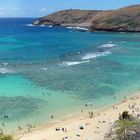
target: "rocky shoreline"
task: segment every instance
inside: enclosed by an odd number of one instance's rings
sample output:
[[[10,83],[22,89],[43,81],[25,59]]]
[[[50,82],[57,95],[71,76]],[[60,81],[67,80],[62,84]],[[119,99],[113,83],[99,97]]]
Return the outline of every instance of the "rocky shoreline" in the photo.
[[[74,9],[59,11],[40,18],[33,22],[33,25],[51,25],[55,26],[72,27],[77,27],[86,28],[90,30],[91,31],[103,31],[122,32],[140,32],[140,5],[132,5],[134,6],[130,6],[122,8],[115,10],[72,10]]]

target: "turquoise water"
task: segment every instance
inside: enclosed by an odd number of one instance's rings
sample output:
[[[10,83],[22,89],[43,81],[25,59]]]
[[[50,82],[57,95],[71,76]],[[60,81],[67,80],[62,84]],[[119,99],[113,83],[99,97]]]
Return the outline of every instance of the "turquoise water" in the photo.
[[[20,126],[26,128],[28,123],[37,126],[52,120],[50,115],[54,115],[54,120],[85,108],[85,104],[92,103],[94,109],[108,106],[122,100],[124,96],[130,96],[140,90],[140,34],[134,33],[123,33],[93,32],[95,33],[77,31],[77,30],[58,27],[42,27],[30,26],[30,23],[35,19],[22,19],[0,19],[0,88],[0,120],[1,124],[0,127],[6,131],[15,131]],[[4,115],[8,115],[8,119],[5,119]],[[114,95],[116,99],[114,102]],[[5,125],[1,126],[3,122]]]

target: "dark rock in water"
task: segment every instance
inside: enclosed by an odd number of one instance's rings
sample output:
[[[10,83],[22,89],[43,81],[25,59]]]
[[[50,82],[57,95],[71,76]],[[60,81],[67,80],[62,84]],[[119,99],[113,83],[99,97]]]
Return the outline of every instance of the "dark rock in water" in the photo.
[[[5,120],[6,119],[8,121],[13,120],[11,121],[18,119],[24,118],[30,115],[36,111],[38,111],[39,107],[44,104],[45,104],[47,103],[39,99],[34,98],[18,97],[0,97],[0,118],[1,120]]]
[[[85,27],[91,30],[92,31],[104,31],[123,32],[140,32],[140,5],[132,5],[134,6],[130,6],[122,8],[115,10],[104,11],[98,10],[65,10],[57,12],[41,18],[40,18],[32,23],[35,25],[47,25],[64,26],[81,27]]]

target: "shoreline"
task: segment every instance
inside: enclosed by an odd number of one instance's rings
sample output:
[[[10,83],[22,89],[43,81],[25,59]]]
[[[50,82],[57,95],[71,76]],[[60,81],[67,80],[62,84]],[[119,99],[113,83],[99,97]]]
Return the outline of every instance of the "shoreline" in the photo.
[[[44,24],[40,24],[38,25],[30,23],[31,24],[27,24],[27,26],[31,27],[35,26],[40,27],[46,27],[50,28],[57,27],[69,29],[71,29],[83,32],[92,32],[90,33],[96,32],[103,33],[101,32],[112,33],[133,33],[131,34],[136,33],[138,33],[139,35],[140,31],[134,31],[136,30],[132,31],[134,30],[130,31],[132,30],[120,30],[106,29],[99,29],[91,30],[90,27],[84,26],[73,25],[69,24],[64,26],[65,25],[56,25],[50,24],[48,25]]]
[[[74,139],[80,140],[93,139],[94,137],[94,140],[103,140],[103,139],[106,133],[107,134],[115,120],[117,120],[119,116],[119,113],[121,113],[126,110],[130,112],[130,113],[134,112],[128,107],[131,105],[136,105],[140,107],[140,92],[137,93],[127,98],[122,100],[118,103],[109,107],[101,109],[98,110],[100,111],[89,110],[83,111],[85,112],[71,114],[64,118],[59,120],[59,122],[48,123],[40,127],[34,129],[29,132],[27,132],[24,134],[21,132],[20,134],[16,134],[16,137],[20,139],[18,140],[62,140],[62,138],[66,138],[76,140]],[[89,118],[89,111],[93,111],[93,118]],[[67,132],[62,131],[62,128],[66,128],[66,130]],[[81,127],[85,128],[82,130],[79,128]],[[56,128],[58,129],[56,132]]]

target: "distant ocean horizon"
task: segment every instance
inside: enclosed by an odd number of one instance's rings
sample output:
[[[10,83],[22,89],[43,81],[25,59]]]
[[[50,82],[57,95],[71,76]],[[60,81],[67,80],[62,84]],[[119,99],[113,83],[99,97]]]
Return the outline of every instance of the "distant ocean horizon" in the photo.
[[[79,28],[75,29],[70,27],[69,28],[48,26],[34,26],[30,23],[35,19],[31,18],[0,18],[0,118],[1,128],[6,131],[12,131],[17,130],[19,126],[25,128],[30,124],[38,126],[52,120],[51,116],[53,115],[55,120],[60,117],[89,108],[91,104],[95,109],[109,106],[121,100],[126,96],[130,96],[139,91],[140,91],[140,44],[139,33],[128,33],[98,32],[89,32]],[[86,103],[88,107],[84,107]],[[4,117],[8,115],[8,119]]]

